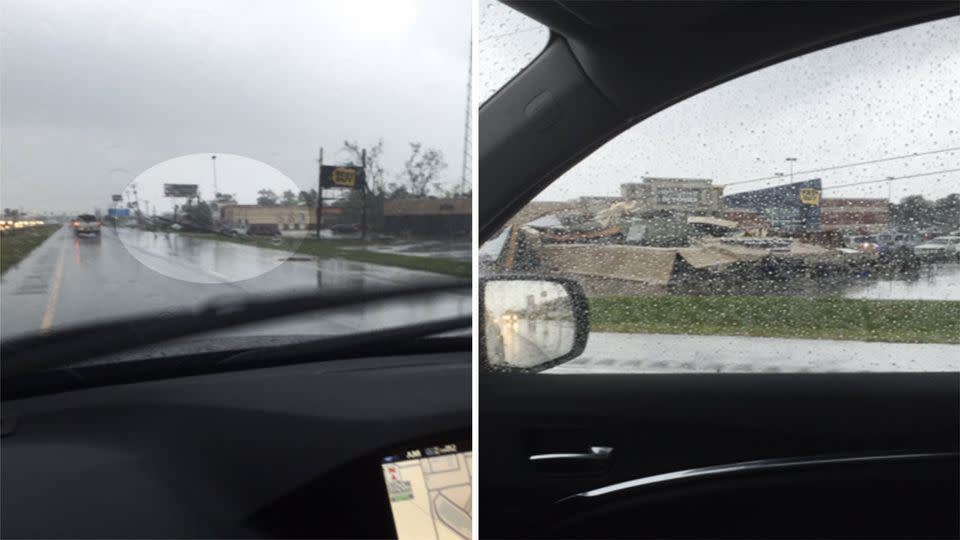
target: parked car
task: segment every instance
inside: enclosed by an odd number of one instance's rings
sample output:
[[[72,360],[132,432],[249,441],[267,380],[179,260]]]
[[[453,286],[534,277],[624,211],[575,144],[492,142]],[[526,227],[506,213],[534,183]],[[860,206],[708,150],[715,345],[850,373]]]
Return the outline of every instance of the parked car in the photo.
[[[894,231],[887,231],[876,236],[878,251],[885,252],[893,252],[905,247],[911,248],[923,242],[923,235],[919,233]]]
[[[960,256],[960,236],[941,236],[914,247],[914,252],[918,257],[926,259],[940,259],[955,258]]]
[[[360,228],[358,224],[335,224],[330,229],[333,234],[353,234],[359,232]]]
[[[247,235],[247,229],[243,227],[223,227],[218,230],[218,234],[234,238]]]
[[[101,223],[96,216],[89,214],[80,214],[70,223],[76,236],[79,237],[82,235],[94,235],[99,237],[101,233]]]
[[[274,223],[262,223],[260,224],[249,224],[246,230],[246,234],[252,236],[279,236],[281,233],[278,225]]]
[[[876,236],[862,235],[850,237],[847,241],[846,246],[850,248],[869,253],[877,253],[879,244]]]

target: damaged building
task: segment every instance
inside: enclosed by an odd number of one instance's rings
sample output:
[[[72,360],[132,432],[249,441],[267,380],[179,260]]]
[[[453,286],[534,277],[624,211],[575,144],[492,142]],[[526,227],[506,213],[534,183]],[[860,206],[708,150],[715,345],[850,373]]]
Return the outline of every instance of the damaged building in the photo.
[[[728,207],[720,186],[707,179],[690,179],[645,177],[642,182],[621,185],[621,198],[610,200],[593,212],[588,212],[576,201],[524,223],[515,223],[509,226],[497,243],[493,270],[509,272],[529,272],[564,275],[577,279],[591,296],[656,294],[682,285],[696,291],[699,284],[734,288],[746,280],[784,280],[799,277],[814,277],[835,272],[850,272],[869,261],[872,255],[816,245],[767,233],[780,227],[819,223],[819,212],[812,217],[792,202],[778,202],[780,210],[758,213],[759,201],[770,202],[771,198],[787,199],[794,195],[800,203],[800,189],[809,189],[807,185],[732,200],[741,206]],[[804,201],[811,201],[809,192],[804,191]]]

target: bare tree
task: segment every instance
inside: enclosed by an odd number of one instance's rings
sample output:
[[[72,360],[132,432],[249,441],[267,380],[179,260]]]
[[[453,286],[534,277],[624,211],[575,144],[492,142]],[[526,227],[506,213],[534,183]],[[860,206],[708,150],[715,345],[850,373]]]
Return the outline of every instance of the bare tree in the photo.
[[[281,204],[285,206],[296,206],[298,202],[298,196],[294,191],[290,190],[285,190],[282,195]]]
[[[368,188],[370,192],[376,195],[383,195],[387,189],[384,182],[385,170],[381,162],[383,152],[384,144],[382,139],[378,139],[377,143],[368,149],[366,157],[366,161],[365,170]],[[362,166],[362,162],[363,150],[357,141],[344,141],[341,151],[348,154],[348,164],[352,166]]]
[[[411,154],[404,166],[404,171],[401,175],[401,179],[405,180],[409,187],[409,192],[416,197],[426,197],[431,185],[435,185],[440,173],[447,167],[442,151],[434,148],[428,148],[421,152],[422,146],[420,142],[410,143]]]
[[[269,189],[262,189],[258,191],[257,205],[264,206],[276,206],[278,201],[278,197],[274,191]]]
[[[318,200],[318,193],[317,189],[311,189],[308,191],[300,191],[298,199],[303,202],[306,207],[315,208]]]
[[[217,193],[215,198],[217,203],[226,205],[229,204],[237,204],[237,199],[236,201],[235,195],[226,193]]]

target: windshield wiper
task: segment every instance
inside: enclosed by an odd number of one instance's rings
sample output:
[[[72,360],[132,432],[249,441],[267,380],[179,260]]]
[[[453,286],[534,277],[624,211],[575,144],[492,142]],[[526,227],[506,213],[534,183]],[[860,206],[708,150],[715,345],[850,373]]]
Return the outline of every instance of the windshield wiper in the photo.
[[[450,283],[383,288],[374,290],[274,296],[270,298],[244,298],[236,300],[215,301],[192,310],[186,309],[172,313],[152,314],[134,318],[76,326],[42,335],[11,339],[0,344],[0,367],[3,379],[78,363],[97,357],[137,348],[156,343],[241,325],[310,312],[324,311],[409,297],[431,296],[459,290],[470,290],[470,281],[457,280]],[[416,324],[391,331],[403,331],[415,337],[426,335],[424,331],[437,333],[465,326],[461,317],[438,322],[439,326],[428,326],[421,330]],[[336,337],[312,342],[314,347],[325,341],[342,339]],[[338,342],[328,341],[331,348]]]
[[[331,355],[346,350],[359,349],[366,350],[374,347],[382,351],[404,344],[422,337],[439,334],[471,326],[473,317],[468,315],[377,330],[316,339],[294,344],[247,350],[228,357],[220,361],[218,365],[228,364],[233,365],[254,364],[258,366],[264,366],[276,361],[306,355]]]

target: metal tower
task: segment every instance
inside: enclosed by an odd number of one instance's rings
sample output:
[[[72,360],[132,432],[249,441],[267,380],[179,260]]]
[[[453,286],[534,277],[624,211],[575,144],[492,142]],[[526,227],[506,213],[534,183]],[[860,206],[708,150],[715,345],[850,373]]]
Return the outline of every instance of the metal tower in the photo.
[[[468,66],[467,92],[462,163],[462,168],[460,190],[461,195],[465,192],[467,183],[472,180],[472,119],[473,115],[472,98],[472,64],[473,52],[472,27],[471,25],[470,40],[470,52]]]

